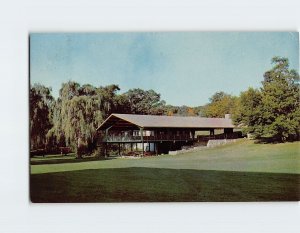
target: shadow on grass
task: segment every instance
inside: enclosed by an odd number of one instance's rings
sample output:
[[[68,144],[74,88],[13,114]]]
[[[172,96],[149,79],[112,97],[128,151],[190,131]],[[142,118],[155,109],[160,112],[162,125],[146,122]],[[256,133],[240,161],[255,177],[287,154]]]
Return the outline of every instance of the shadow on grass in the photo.
[[[206,171],[196,170],[147,168],[134,167],[130,168],[101,169],[61,172],[57,173],[35,174],[30,176],[30,194],[32,202],[138,202],[163,202],[174,201],[178,202],[195,201],[288,201],[299,201],[299,184],[300,175],[296,174],[257,173],[251,172],[215,171]]]
[[[73,157],[69,157],[65,158],[61,157],[55,158],[42,158],[38,160],[32,160],[30,161],[30,165],[36,165],[53,164],[72,163],[80,163],[85,162],[109,160],[116,159],[116,157],[107,157],[109,158],[101,157],[92,157],[80,158],[76,158],[75,156]]]
[[[261,138],[259,139],[254,139],[254,144],[277,144],[286,143],[299,142],[300,140],[300,139],[296,138],[298,139],[294,138],[296,139],[287,139],[286,141],[276,140],[272,139],[274,138]]]

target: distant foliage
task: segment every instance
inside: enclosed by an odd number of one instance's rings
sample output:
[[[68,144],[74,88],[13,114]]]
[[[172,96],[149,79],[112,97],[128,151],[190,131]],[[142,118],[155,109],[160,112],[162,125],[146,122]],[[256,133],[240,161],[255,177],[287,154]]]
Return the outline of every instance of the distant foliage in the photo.
[[[185,106],[186,105],[180,106],[166,105],[163,107],[163,111],[164,109],[163,115],[172,116],[204,116],[204,107],[202,106],[193,107]]]
[[[130,108],[130,112],[134,114],[147,114],[158,115],[162,115],[164,114],[164,110],[165,102],[160,99],[160,94],[159,94],[152,90],[147,90],[147,91],[137,88],[139,89],[131,89],[123,95],[128,99]]]
[[[238,102],[238,97],[232,96],[223,92],[216,92],[210,99],[210,103],[205,106],[203,110],[203,115],[206,117],[215,117],[224,118],[225,114],[235,114],[235,109],[237,108]]]
[[[265,141],[274,141],[283,142],[287,140],[292,140],[299,139],[300,122],[299,93],[299,74],[294,70],[290,70],[288,59],[279,57],[275,57],[271,60],[274,66],[270,71],[265,72],[261,90],[248,89],[249,90],[241,94],[240,107],[238,113],[235,118],[235,122],[244,125],[246,132],[253,134],[255,138]]]

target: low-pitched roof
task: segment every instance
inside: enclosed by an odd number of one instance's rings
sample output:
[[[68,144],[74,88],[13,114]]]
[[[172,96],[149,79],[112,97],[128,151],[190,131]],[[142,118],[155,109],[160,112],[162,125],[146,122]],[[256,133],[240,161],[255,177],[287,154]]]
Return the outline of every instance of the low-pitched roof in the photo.
[[[179,116],[168,116],[148,115],[126,114],[111,114],[99,127],[98,129],[106,129],[113,126],[119,127],[117,126],[129,127],[130,125],[134,125],[138,127],[147,128],[232,128],[236,127],[232,124],[232,119],[222,118],[213,118],[193,117],[189,116],[185,117]]]

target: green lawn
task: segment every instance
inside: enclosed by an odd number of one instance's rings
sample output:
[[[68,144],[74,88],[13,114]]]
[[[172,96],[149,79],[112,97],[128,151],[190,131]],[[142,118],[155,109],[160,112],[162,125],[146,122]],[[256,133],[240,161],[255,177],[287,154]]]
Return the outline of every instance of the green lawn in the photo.
[[[241,140],[239,142],[215,148],[208,148],[201,151],[177,155],[163,155],[156,157],[150,157],[138,159],[119,159],[114,158],[96,161],[92,158],[77,160],[72,155],[65,157],[48,156],[44,158],[31,158],[31,172],[30,181],[31,201],[36,202],[118,202],[123,201],[127,202],[142,201],[265,201],[284,200],[295,201],[299,200],[300,176],[300,142],[280,144],[254,144],[253,141]]]

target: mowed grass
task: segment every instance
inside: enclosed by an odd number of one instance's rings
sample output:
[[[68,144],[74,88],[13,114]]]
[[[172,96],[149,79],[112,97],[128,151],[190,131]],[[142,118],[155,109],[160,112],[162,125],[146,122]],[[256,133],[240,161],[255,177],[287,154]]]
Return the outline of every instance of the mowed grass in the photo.
[[[96,161],[70,159],[62,160],[58,163],[53,163],[53,158],[47,159],[33,160],[31,167],[30,195],[33,202],[117,202],[162,201],[275,201],[279,200],[292,201],[298,201],[300,189],[300,143],[271,144],[257,144],[247,140],[241,140],[236,143],[210,149],[178,155],[167,155],[138,159],[112,159]]]

